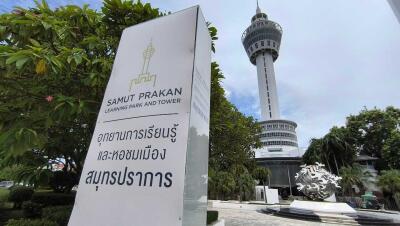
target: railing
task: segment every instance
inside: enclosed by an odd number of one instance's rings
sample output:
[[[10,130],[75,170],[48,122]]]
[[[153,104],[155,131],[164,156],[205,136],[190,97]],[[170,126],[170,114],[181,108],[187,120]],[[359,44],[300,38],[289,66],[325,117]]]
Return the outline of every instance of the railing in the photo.
[[[278,23],[271,21],[267,21],[266,24],[258,27],[252,28],[252,25],[249,26],[243,33],[241,39],[242,41],[242,43],[245,38],[247,34],[248,33],[257,29],[264,27],[271,26],[273,27],[282,33],[283,32],[282,28]]]

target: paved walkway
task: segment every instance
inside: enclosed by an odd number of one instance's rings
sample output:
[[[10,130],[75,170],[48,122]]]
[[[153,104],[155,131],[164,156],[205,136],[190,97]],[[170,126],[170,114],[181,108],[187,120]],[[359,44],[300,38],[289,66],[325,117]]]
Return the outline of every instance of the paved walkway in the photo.
[[[280,217],[274,216],[268,214],[262,213],[256,210],[235,209],[217,208],[212,208],[219,211],[219,219],[225,219],[225,226],[248,226],[246,225],[255,226],[296,226],[300,225],[313,226],[339,226],[336,224],[330,224],[314,222],[299,220]]]
[[[260,212],[267,206],[258,204],[252,204],[233,202],[229,202],[213,201],[211,205],[209,205],[209,209],[219,210],[219,219],[225,219],[225,226],[244,226],[248,225],[255,226],[294,226],[298,225],[317,226],[338,226],[338,224],[331,224],[312,221],[307,221],[276,216]],[[395,221],[400,221],[400,216],[399,212],[389,212],[391,211],[382,212],[360,211],[360,213],[379,216],[387,217],[395,219]]]

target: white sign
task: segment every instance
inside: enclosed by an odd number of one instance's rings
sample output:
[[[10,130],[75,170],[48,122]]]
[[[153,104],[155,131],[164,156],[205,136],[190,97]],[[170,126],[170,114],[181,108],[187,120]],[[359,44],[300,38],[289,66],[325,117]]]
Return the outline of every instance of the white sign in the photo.
[[[279,204],[279,200],[278,189],[266,189],[266,192],[267,204]]]
[[[131,225],[146,226],[167,225],[206,225],[208,148],[210,88],[211,41],[205,21],[198,6],[124,29],[118,49],[110,79],[108,83],[80,180],[77,196],[69,225],[73,226],[92,225],[118,226]]]

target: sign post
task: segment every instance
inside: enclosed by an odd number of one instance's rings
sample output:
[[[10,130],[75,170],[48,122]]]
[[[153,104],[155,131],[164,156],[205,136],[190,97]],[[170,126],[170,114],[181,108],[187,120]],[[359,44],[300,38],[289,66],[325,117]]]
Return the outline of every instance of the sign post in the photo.
[[[80,181],[73,211],[69,222],[70,226],[91,225],[126,225],[151,226],[202,225],[206,225],[208,151],[209,132],[211,40],[206,24],[199,7],[195,6],[179,12],[130,27],[123,32],[111,74],[100,110]]]

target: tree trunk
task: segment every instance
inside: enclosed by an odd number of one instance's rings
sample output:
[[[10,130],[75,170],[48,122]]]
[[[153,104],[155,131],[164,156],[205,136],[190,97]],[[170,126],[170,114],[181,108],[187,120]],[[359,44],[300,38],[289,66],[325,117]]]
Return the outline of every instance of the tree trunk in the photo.
[[[330,173],[331,172],[332,172],[329,162],[329,159],[325,153],[325,159],[326,157],[327,165]]]
[[[264,199],[265,203],[267,203],[266,192],[265,183],[264,179],[263,181],[264,195]]]
[[[335,154],[333,154],[334,160],[336,167],[337,171],[337,175],[340,176],[339,169],[336,158]]]

